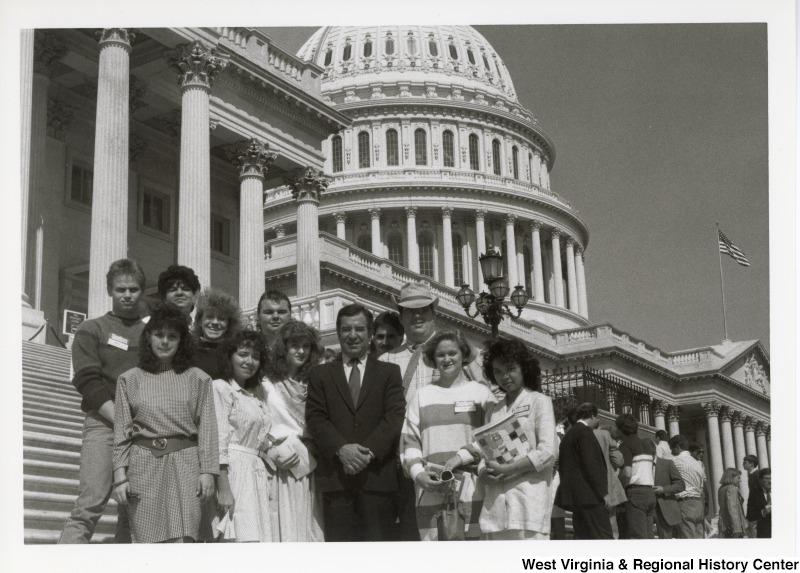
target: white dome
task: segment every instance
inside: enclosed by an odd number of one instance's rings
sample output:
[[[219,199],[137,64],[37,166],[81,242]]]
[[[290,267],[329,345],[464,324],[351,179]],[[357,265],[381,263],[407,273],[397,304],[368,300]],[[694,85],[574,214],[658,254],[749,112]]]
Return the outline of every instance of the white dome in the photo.
[[[344,26],[324,27],[315,32],[299,51],[298,56],[325,68],[325,74],[322,79],[323,93],[368,87],[380,90],[382,84],[395,86],[404,83],[451,89],[455,88],[503,99],[510,103],[519,105],[511,78],[503,61],[485,38],[470,26],[405,26]],[[402,93],[400,97],[426,96],[412,92]]]

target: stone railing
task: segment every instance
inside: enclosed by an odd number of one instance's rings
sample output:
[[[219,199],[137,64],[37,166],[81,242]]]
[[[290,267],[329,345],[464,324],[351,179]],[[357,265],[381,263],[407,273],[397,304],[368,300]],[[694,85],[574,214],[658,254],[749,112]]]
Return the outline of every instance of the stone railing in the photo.
[[[699,352],[691,352],[687,353],[672,355],[672,364],[679,365],[695,363],[699,363],[701,359],[701,356]]]

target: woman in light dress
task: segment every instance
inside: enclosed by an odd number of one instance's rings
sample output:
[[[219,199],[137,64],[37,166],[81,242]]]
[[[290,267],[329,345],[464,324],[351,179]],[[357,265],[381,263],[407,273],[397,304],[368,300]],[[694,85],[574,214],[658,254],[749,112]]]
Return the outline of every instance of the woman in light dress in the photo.
[[[274,446],[270,456],[275,466],[270,469],[271,505],[270,513],[274,541],[323,541],[322,518],[322,501],[316,491],[313,471],[316,466],[314,445],[306,428],[305,413],[307,390],[307,376],[311,367],[319,363],[322,350],[316,330],[299,321],[291,320],[280,328],[271,348],[271,357],[262,386],[272,423],[269,434]]]

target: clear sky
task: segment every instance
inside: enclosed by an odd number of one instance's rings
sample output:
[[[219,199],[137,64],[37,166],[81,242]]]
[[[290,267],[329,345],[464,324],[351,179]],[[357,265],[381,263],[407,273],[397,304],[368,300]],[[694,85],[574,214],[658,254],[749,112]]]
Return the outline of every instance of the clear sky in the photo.
[[[586,253],[587,288],[590,318],[594,323],[608,323],[666,351],[716,344],[724,339],[716,224],[748,257],[752,267],[744,268],[727,256],[722,259],[729,339],[738,340],[760,339],[769,350],[769,327],[767,55],[767,26],[762,24],[695,24],[691,25],[600,25],[476,26],[496,50],[510,71],[521,104],[531,111],[556,144],[556,161],[551,176],[551,188],[572,202],[591,233]],[[316,28],[264,28],[277,43],[295,53]]]

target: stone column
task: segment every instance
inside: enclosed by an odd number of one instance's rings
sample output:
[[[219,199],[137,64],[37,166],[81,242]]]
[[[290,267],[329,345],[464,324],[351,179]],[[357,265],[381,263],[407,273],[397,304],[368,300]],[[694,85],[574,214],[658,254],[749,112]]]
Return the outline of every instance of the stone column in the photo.
[[[771,426],[768,425],[766,431],[766,436],[767,452],[770,463],[771,463]]]
[[[563,308],[565,307],[564,301],[562,268],[560,248],[560,239],[559,239],[561,232],[558,230],[553,230],[551,235],[552,239],[552,259],[555,288],[554,289],[556,306]]]
[[[310,167],[306,167],[294,171],[287,181],[291,188],[298,207],[297,222],[297,296],[301,298],[318,295],[320,291],[320,248],[318,218],[318,209],[320,196],[330,183],[330,179],[324,176],[322,172]]]
[[[541,180],[541,184],[543,188],[549,190],[550,188],[550,183],[548,165],[547,158],[543,156],[542,160],[542,164],[540,176]]]
[[[171,61],[179,72],[182,98],[180,166],[177,255],[178,263],[193,268],[203,286],[210,285],[210,134],[209,98],[212,82],[227,63],[219,57],[215,49],[208,50],[199,40],[188,44],[180,45]]]
[[[743,467],[743,461],[746,454],[744,434],[743,427],[744,419],[740,412],[736,411],[732,413],[733,437],[736,464],[735,467],[741,471],[740,478],[740,491],[745,501],[745,508],[749,490],[748,483],[748,476]]]
[[[21,105],[20,109],[21,135],[21,274],[21,294],[23,306],[29,307],[28,297],[26,293],[26,277],[27,255],[29,210],[29,200],[31,193],[31,157],[34,61],[34,29],[22,29],[21,34]],[[44,95],[44,102],[46,107],[46,89]]]
[[[584,252],[582,247],[578,246],[575,256],[575,266],[577,278],[578,302],[578,313],[585,318],[588,318],[588,308],[585,273],[584,260]]]
[[[454,274],[454,258],[452,236],[452,216],[453,208],[446,206],[441,208],[442,217],[443,233],[444,269],[444,281],[447,286],[453,287],[460,286],[460,281],[464,279],[459,276],[459,285],[456,285]]]
[[[543,272],[541,242],[540,241],[540,230],[543,224],[539,221],[533,221],[530,225],[532,247],[533,269],[533,273],[534,297],[537,302],[544,303],[545,301]],[[537,160],[535,155],[534,160],[534,165]]]
[[[755,432],[755,421],[752,417],[748,416],[744,418],[744,431],[745,439],[746,455],[757,455]]]
[[[766,436],[769,426],[764,422],[760,421],[755,424],[756,445],[758,461],[759,463],[759,469],[769,467],[769,457],[767,451],[767,445]]]
[[[380,223],[381,209],[376,207],[369,209],[369,212],[371,220],[371,250],[372,254],[379,257],[383,257],[383,251],[381,241],[381,232]]]
[[[719,420],[720,404],[715,402],[701,404],[707,417],[708,429],[708,439],[710,451],[709,461],[711,462],[711,476],[706,477],[711,480],[713,499],[716,508],[716,494],[724,470],[722,448],[720,433]]]
[[[667,417],[670,439],[676,435],[680,434],[679,421],[680,423],[680,407],[671,405],[667,409]]]
[[[479,259],[480,255],[486,254],[485,225],[486,210],[479,209],[475,211],[476,227],[476,262],[477,272],[479,279],[479,284],[474,286],[475,292],[480,292],[484,281],[482,270]]]
[[[533,155],[532,164],[532,181],[533,185],[537,186],[541,186],[541,156],[537,150]]]
[[[242,143],[238,156],[240,186],[239,295],[239,303],[242,310],[249,316],[251,311],[255,311],[258,300],[265,287],[263,260],[264,260],[263,213],[263,187],[265,175],[269,166],[278,155],[268,150],[268,145],[252,137],[249,141]]]
[[[95,130],[94,165],[89,274],[88,317],[93,318],[98,317],[111,309],[111,302],[108,296],[105,276],[111,262],[127,256],[129,131],[129,56],[134,35],[130,30],[122,28],[107,28],[97,33],[100,47]]]
[[[502,254],[507,262],[508,274],[508,285],[512,291],[520,283],[517,271],[516,249],[515,230],[515,225],[517,218],[516,214],[508,213],[505,218],[506,244],[506,252]]]
[[[342,240],[346,240],[346,231],[345,224],[347,215],[344,211],[340,211],[333,214],[336,221],[336,232],[337,238]]]
[[[660,400],[656,400],[653,405],[654,417],[654,424],[657,429],[666,431],[665,419],[665,415],[669,407],[666,403]]]
[[[407,220],[407,244],[409,268],[412,272],[420,273],[419,249],[417,245],[416,226],[416,219],[417,207],[406,207],[405,209]]]
[[[576,313],[579,313],[578,304],[578,297],[576,280],[574,248],[574,240],[569,236],[566,241],[566,255],[567,277],[567,285],[568,293],[569,309]]]
[[[722,454],[724,462],[723,470],[724,469],[737,467],[736,460],[731,423],[732,415],[732,410],[727,406],[720,409],[719,418],[722,447]]]

